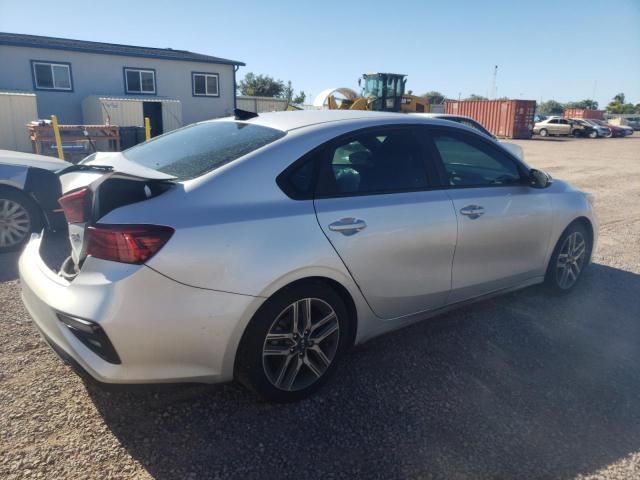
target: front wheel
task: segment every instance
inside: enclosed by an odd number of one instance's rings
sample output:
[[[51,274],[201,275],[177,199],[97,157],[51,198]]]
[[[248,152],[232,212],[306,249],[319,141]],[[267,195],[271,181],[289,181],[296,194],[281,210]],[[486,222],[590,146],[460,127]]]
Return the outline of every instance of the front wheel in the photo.
[[[592,249],[592,245],[591,236],[585,227],[579,223],[574,223],[567,228],[558,241],[550,260],[545,279],[546,285],[553,291],[559,293],[566,293],[572,290],[581,278],[585,269],[588,265],[590,260]]]
[[[9,189],[0,188],[0,253],[4,253],[18,249],[24,245],[32,232],[42,228],[42,223],[38,209],[35,203],[28,197],[20,192]]]
[[[333,289],[321,282],[309,282],[285,288],[266,301],[253,318],[243,336],[236,358],[235,379],[268,400],[280,402],[296,401],[308,396],[317,390],[334,372],[339,358],[349,343],[348,315],[347,310],[341,298]]]
[[[597,131],[593,130],[595,131],[590,132],[589,134],[589,138],[594,139],[598,137],[598,135]]]
[[[541,137],[546,137],[550,134],[548,134],[548,130],[546,129],[541,129],[539,133]]]

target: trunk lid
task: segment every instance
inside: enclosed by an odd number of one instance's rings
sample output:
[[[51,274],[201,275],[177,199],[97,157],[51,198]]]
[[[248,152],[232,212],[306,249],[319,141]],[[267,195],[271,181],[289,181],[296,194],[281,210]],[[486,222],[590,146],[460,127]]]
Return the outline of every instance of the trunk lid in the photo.
[[[68,222],[68,235],[70,247],[68,258],[62,264],[59,273],[66,278],[71,278],[78,273],[87,254],[87,229],[112,210],[130,204],[150,199],[167,191],[175,185],[173,176],[151,169],[127,159],[119,152],[100,152],[89,157],[78,165],[73,165],[57,173],[63,195],[60,202]]]

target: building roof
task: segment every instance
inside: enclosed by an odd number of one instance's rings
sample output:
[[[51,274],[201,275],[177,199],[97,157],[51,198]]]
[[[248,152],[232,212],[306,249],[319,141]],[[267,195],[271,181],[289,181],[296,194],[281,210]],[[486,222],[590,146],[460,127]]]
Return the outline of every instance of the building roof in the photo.
[[[62,50],[91,53],[150,58],[166,60],[188,61],[205,63],[226,64],[244,66],[243,62],[206,55],[183,50],[177,50],[169,48],[156,48],[117,44],[96,42],[61,38],[0,32],[0,45],[4,45]]]

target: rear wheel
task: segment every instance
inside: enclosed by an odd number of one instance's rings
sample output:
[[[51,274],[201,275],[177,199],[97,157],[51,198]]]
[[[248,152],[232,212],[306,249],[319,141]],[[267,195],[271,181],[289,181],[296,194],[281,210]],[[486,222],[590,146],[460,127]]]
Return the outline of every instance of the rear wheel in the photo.
[[[348,345],[349,337],[347,309],[339,295],[328,286],[320,282],[309,282],[286,288],[269,299],[255,315],[243,336],[236,359],[236,377],[240,382],[268,400],[286,402],[299,400],[315,392],[335,371],[337,361]]]
[[[591,236],[585,227],[579,223],[572,223],[565,231],[558,241],[550,261],[545,278],[546,285],[552,290],[559,293],[566,293],[573,289],[583,275],[583,271],[588,265],[590,260],[592,248]]]
[[[541,137],[547,137],[548,135],[548,130],[546,129],[541,129],[539,133]]]
[[[35,202],[25,195],[17,191],[10,189],[2,188],[0,191],[0,254],[18,249],[24,245],[32,232],[42,228],[42,223],[39,211]]]
[[[594,139],[598,137],[598,135],[597,131],[594,130],[589,133],[589,138],[590,138]]]

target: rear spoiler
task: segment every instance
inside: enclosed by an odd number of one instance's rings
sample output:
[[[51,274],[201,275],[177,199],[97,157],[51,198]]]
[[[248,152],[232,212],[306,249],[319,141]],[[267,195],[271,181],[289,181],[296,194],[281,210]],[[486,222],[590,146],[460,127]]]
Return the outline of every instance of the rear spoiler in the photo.
[[[248,120],[253,118],[258,117],[258,113],[253,112],[240,109],[234,109],[234,118],[237,120]]]

